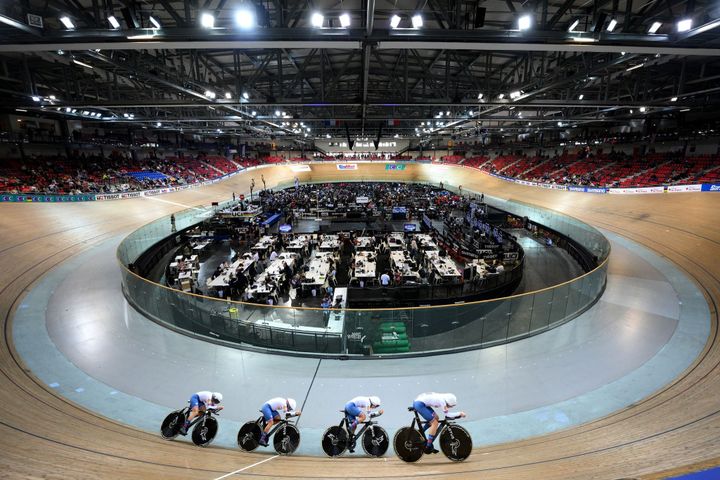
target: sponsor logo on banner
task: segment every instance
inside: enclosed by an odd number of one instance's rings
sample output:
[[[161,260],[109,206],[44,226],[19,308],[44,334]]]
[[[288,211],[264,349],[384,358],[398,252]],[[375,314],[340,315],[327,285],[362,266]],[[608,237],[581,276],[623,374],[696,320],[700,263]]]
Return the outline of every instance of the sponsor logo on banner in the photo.
[[[294,172],[304,172],[311,171],[311,169],[310,165],[304,164],[300,164],[302,165],[290,165],[290,170]]]
[[[521,180],[515,180],[515,184],[516,183],[528,186],[533,186],[538,185],[536,184],[538,183],[529,181]]]
[[[401,164],[389,163],[385,165],[385,169],[388,170],[405,170],[405,164]]]
[[[356,203],[361,204],[365,204],[369,203],[369,197],[363,196],[360,196],[356,197]]]
[[[667,187],[667,192],[696,192],[702,190],[702,184],[696,184],[694,185],[672,185]]]
[[[569,186],[567,187],[568,191],[579,192],[584,192],[586,191],[585,187],[571,186]]]
[[[355,163],[351,163],[349,164],[336,164],[337,169],[340,170],[357,170],[359,166]]]
[[[657,186],[655,187],[650,187],[628,188],[613,188],[609,189],[609,193],[614,194],[641,194],[660,193],[664,192],[664,186]]]
[[[606,193],[607,191],[605,188],[601,187],[592,187],[572,186],[567,186],[567,190],[572,191],[578,192],[593,193]]]
[[[720,192],[720,184],[702,184],[701,190],[703,191],[716,192]]]

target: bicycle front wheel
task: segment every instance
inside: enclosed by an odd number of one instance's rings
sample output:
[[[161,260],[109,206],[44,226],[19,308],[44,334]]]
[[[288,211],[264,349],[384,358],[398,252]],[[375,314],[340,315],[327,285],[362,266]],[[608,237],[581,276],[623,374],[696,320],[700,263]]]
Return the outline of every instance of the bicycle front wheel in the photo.
[[[363,449],[368,455],[376,457],[381,457],[387,452],[389,445],[389,440],[387,432],[383,428],[378,425],[371,425],[362,436],[362,443]]]
[[[425,442],[424,438],[419,431],[410,427],[402,427],[395,435],[393,441],[393,446],[398,457],[405,462],[416,462],[421,458],[424,452]]]
[[[300,434],[298,429],[293,425],[288,423],[279,428],[273,438],[273,444],[277,453],[283,455],[290,455],[297,449],[300,443]]]
[[[447,458],[453,461],[462,461],[466,459],[470,456],[472,449],[472,440],[468,431],[459,425],[448,425],[441,433],[439,440],[441,450]]]
[[[207,416],[194,427],[191,438],[194,444],[201,447],[207,447],[214,439],[218,430],[218,423],[216,419],[209,416]]]

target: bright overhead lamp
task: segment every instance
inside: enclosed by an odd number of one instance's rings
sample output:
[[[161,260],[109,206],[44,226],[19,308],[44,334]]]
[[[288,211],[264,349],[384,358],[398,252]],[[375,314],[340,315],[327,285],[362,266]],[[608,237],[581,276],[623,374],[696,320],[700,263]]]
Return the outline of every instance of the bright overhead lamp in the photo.
[[[583,100],[584,98],[584,94],[580,94],[578,97],[578,100]]]
[[[76,27],[75,26],[70,18],[66,16],[64,16],[59,18],[60,22],[68,29],[73,29]]]
[[[162,125],[162,123],[161,122],[157,122],[156,125],[157,127],[161,127]]]
[[[672,102],[676,102],[678,99],[678,97],[673,97],[669,100]]]
[[[504,100],[505,95],[504,93],[500,93],[498,96],[498,99],[502,100],[503,98]]]
[[[112,16],[109,16],[107,20],[113,29],[119,29],[120,27],[120,25],[116,17],[111,15]]]
[[[512,99],[516,99],[520,97],[521,96],[521,92],[519,91],[514,91],[510,93],[510,98]]]
[[[38,96],[32,96],[32,100],[36,102],[38,102],[42,99]]]
[[[84,67],[89,69],[93,69],[94,67],[86,63],[80,61],[76,59],[71,60],[76,64]]]
[[[129,118],[129,114],[127,113],[123,113],[123,117],[125,118]]]
[[[348,28],[351,24],[351,19],[349,15],[350,14],[344,13],[340,15],[339,20],[342,28]]]
[[[418,29],[422,27],[423,25],[423,19],[421,15],[420,14],[417,14],[413,15],[411,20],[413,28]]]
[[[216,97],[216,96],[215,92],[208,90],[207,89],[204,93],[204,96],[208,98],[215,99]]]
[[[629,72],[636,69],[640,68],[644,66],[644,63],[643,63],[627,68],[626,71]]]
[[[401,21],[401,17],[399,15],[395,14],[391,17],[390,22],[390,24],[391,28],[395,29],[398,28],[399,25]]]
[[[248,100],[249,99],[249,95],[248,92],[244,92],[243,91],[242,96],[245,100]]]
[[[89,115],[89,111],[82,111],[82,115],[86,115],[85,116]]]
[[[653,34],[655,34],[659,29],[662,25],[662,23],[660,22],[653,22],[648,31],[648,33]]]
[[[231,92],[226,92],[225,94],[225,98],[227,99],[231,99],[232,97],[232,96]]]
[[[446,113],[446,117],[447,115],[448,117],[452,114],[451,113],[450,111],[446,111],[445,115]]]
[[[689,31],[692,27],[692,19],[684,19],[677,22],[677,31],[681,33]]]
[[[483,97],[483,93],[479,93],[477,97],[478,100],[481,100]]]
[[[255,16],[254,12],[246,8],[238,10],[236,14],[236,22],[238,26],[242,29],[249,29],[253,28],[256,24]]]
[[[66,107],[65,110],[66,113],[70,113],[71,112],[71,108],[70,107]]]
[[[279,117],[281,114],[282,113],[278,110],[277,109],[274,113],[276,117]]]
[[[257,113],[256,111],[252,111],[251,114],[254,118],[257,114]]]
[[[210,28],[208,29],[214,28],[215,22],[215,17],[211,14],[206,12],[201,14],[200,21],[202,27],[205,28]]]
[[[156,29],[160,29],[161,27],[161,25],[157,19],[151,15],[150,17],[149,15],[149,21],[154,25]]]
[[[640,107],[639,110],[641,113],[645,113],[647,111],[647,107]]]
[[[609,32],[613,32],[618,23],[617,20],[613,19],[609,22],[609,23],[606,29]]]
[[[324,20],[324,16],[317,12],[312,14],[311,19],[311,25],[316,28],[321,28],[323,25]]]
[[[49,97],[48,97],[51,101],[55,101],[56,100],[56,96],[54,95],[49,95]]]
[[[518,29],[522,31],[530,29],[532,24],[532,17],[528,14],[526,14],[519,17],[518,22]]]
[[[570,26],[568,30],[570,32],[574,32],[574,29],[579,25],[580,21],[580,19],[576,19]]]

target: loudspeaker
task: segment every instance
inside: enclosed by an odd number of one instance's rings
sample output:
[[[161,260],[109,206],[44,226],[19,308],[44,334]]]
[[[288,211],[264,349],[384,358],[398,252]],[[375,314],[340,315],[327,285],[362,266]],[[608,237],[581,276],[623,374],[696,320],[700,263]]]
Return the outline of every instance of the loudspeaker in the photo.
[[[486,8],[478,6],[476,8],[474,22],[474,27],[477,28],[482,28],[484,25],[485,18],[486,12]]]

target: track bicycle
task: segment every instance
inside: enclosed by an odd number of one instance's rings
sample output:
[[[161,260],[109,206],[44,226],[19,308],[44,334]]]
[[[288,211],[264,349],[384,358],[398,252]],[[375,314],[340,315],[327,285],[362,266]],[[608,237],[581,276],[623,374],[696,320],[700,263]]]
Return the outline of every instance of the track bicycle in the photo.
[[[380,415],[379,413],[373,412],[369,414],[366,421],[362,422],[362,427],[355,434],[351,434],[349,423],[345,410],[343,408],[343,418],[339,425],[335,425],[328,428],[323,435],[322,440],[322,448],[327,455],[333,457],[341,455],[347,450],[351,453],[354,453],[354,449],[357,439],[362,438],[361,443],[364,451],[369,455],[375,457],[380,457],[385,454],[389,446],[389,438],[387,432],[374,421],[371,419]]]
[[[417,411],[412,407],[408,407],[408,411],[414,412],[414,418],[410,426],[403,427],[394,435],[393,446],[398,457],[405,462],[416,462],[423,456],[427,440],[425,433],[429,423],[422,427],[423,423]],[[446,416],[439,423],[436,435],[439,441],[440,448],[447,458],[453,461],[462,461],[468,458],[472,450],[472,440],[468,431],[453,421],[455,417]]]

